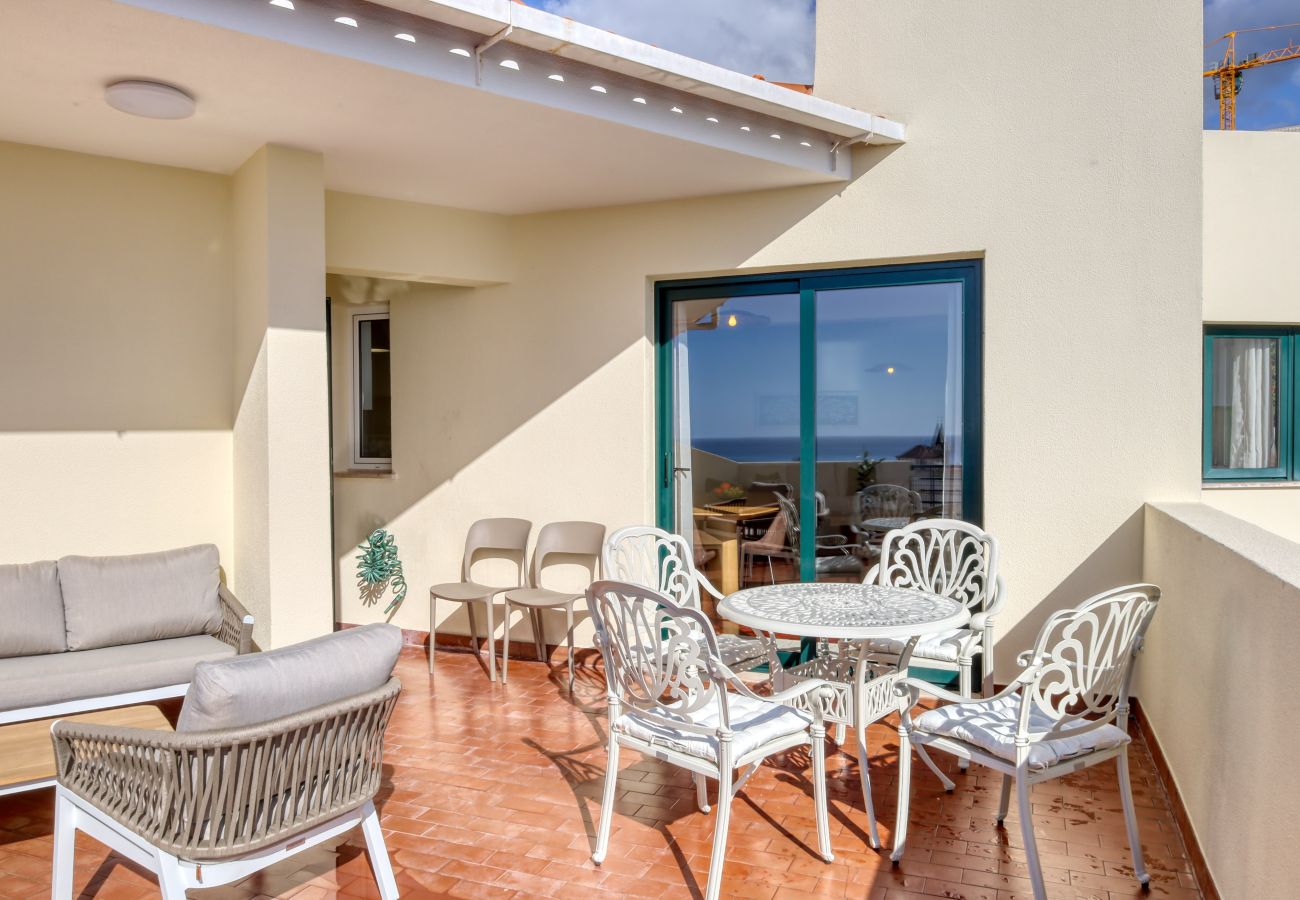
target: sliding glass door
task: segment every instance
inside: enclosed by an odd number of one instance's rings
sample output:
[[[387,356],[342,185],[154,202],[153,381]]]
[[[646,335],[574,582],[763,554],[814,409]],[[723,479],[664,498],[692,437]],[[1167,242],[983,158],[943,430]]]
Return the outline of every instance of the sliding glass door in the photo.
[[[748,585],[795,580],[860,580],[877,557],[882,534],[909,521],[936,516],[979,520],[980,270],[976,261],[785,275],[764,278],[667,283],[659,285],[659,524],[689,537],[701,567],[727,593]]]

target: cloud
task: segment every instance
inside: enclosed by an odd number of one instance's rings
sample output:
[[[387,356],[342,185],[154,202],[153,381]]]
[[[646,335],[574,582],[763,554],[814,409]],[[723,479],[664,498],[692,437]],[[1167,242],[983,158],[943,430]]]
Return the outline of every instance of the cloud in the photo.
[[[761,74],[770,80],[805,83],[812,82],[815,38],[815,0],[526,0],[531,4],[574,20],[746,74]]]

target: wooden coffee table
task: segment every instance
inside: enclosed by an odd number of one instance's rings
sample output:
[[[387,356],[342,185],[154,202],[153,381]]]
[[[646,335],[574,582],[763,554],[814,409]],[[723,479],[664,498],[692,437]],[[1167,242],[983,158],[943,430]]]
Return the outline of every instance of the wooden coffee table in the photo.
[[[156,706],[141,705],[17,723],[0,726],[0,796],[51,786],[55,783],[56,765],[50,730],[52,722],[60,720],[158,730],[172,730],[171,724]]]

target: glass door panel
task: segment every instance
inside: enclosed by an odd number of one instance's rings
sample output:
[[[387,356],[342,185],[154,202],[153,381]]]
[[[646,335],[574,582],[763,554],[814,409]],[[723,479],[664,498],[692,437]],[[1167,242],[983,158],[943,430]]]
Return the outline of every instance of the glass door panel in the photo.
[[[748,585],[800,580],[798,536],[789,525],[797,507],[800,478],[800,298],[798,292],[745,296],[694,296],[669,304],[671,401],[666,424],[672,434],[664,480],[671,491],[673,527],[693,545],[697,563],[724,594]]]
[[[923,517],[963,518],[963,289],[960,281],[818,290],[815,295],[816,408],[815,425],[817,539],[813,564],[816,580],[859,581],[879,556],[880,540],[887,531]]]

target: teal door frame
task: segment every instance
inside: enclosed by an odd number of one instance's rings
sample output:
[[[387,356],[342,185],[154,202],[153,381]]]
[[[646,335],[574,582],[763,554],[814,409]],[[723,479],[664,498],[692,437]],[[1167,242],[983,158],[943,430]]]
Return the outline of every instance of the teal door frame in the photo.
[[[983,326],[982,259],[964,260],[714,278],[663,281],[655,285],[656,435],[656,515],[659,526],[671,530],[674,524],[672,303],[682,300],[727,297],[798,294],[800,306],[800,525],[804,534],[816,533],[816,293],[822,290],[946,283],[961,283],[963,303],[963,514],[968,521],[982,525],[983,463]],[[815,580],[814,543],[806,540],[801,546],[801,580]]]

